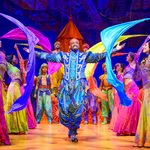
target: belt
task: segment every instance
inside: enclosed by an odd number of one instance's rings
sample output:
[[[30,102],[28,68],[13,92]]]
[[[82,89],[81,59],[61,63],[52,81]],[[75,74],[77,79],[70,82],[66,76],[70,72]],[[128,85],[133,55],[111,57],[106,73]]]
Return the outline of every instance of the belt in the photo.
[[[51,87],[47,85],[40,85],[39,88],[42,89],[49,89]]]
[[[106,89],[108,88],[102,88],[102,90],[107,91],[111,90],[112,88],[111,86],[110,88]]]

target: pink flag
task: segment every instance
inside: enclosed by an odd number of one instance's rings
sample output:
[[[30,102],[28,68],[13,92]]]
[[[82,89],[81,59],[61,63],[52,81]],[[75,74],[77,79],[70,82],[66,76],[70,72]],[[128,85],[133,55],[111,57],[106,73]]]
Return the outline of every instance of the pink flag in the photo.
[[[42,33],[31,27],[26,27],[33,32],[39,40],[38,44],[47,52],[51,52],[51,45],[48,38],[42,34]],[[12,30],[7,33],[1,37],[0,38],[4,38],[16,40],[27,40],[26,36],[24,34],[19,28],[16,28]]]
[[[43,50],[49,53],[51,52],[51,45],[49,39],[40,32],[37,30],[33,28],[28,26],[27,28],[32,31],[39,40],[38,44],[43,48]],[[26,36],[25,35],[22,30],[18,29],[20,28],[16,28],[12,30],[0,37],[1,38],[11,39],[16,40],[27,40]],[[51,74],[52,74],[58,70],[62,65],[59,63],[54,63],[48,62],[48,73]]]

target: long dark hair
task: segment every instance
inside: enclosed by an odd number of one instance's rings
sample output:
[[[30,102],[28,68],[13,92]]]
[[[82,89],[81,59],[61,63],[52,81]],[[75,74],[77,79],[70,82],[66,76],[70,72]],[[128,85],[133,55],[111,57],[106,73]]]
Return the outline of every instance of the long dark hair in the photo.
[[[15,56],[15,54],[10,54],[12,55],[7,55],[6,58],[7,62],[10,62],[8,63],[13,64],[13,56]]]
[[[117,63],[117,65],[116,63],[114,68],[116,71],[116,69],[118,65],[119,64],[120,64],[121,68],[122,68],[122,72],[123,72],[125,67],[122,63]]]
[[[142,63],[145,64],[146,62],[147,57],[148,56],[144,57],[140,63],[141,65]],[[149,56],[150,54],[150,40],[149,40],[145,43],[148,43],[149,49]]]
[[[149,55],[150,53],[150,38],[147,42],[149,47]]]
[[[133,62],[135,54],[133,52],[129,52],[130,57],[132,60]]]

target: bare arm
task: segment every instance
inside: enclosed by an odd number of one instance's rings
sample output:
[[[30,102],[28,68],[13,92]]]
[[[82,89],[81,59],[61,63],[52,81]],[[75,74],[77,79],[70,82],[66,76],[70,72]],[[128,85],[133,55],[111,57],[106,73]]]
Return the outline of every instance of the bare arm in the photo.
[[[23,59],[19,50],[17,44],[15,44],[14,47],[16,50],[19,60],[23,60]]]
[[[138,62],[141,54],[143,50],[143,47],[148,40],[150,39],[150,34],[145,40],[144,42],[138,50],[136,54],[135,53],[135,58],[134,59],[136,63]]]
[[[38,85],[39,77],[36,78],[35,87],[34,94],[34,98],[38,98],[37,97]]]
[[[15,48],[19,59],[20,65],[20,69],[22,77],[23,83],[24,84],[26,84],[26,74],[25,63],[23,57],[22,57],[17,45],[16,43],[14,46],[14,48]]]
[[[104,75],[102,75],[99,77],[100,81],[100,86],[99,88],[102,92],[103,85],[102,76]]]

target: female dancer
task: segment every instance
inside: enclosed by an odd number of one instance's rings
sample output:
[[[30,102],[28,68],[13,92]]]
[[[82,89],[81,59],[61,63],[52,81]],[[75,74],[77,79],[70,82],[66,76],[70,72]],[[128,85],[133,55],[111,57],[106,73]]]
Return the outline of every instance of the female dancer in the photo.
[[[117,135],[134,135],[136,132],[137,127],[139,118],[140,110],[140,102],[138,100],[138,95],[139,89],[133,79],[133,77],[135,69],[135,65],[134,56],[135,56],[131,51],[126,58],[126,59],[129,64],[125,69],[123,73],[123,78],[125,89],[125,91],[127,95],[132,101],[132,102],[131,106],[127,107],[125,106],[121,106],[119,112],[114,128],[114,131],[117,132]]]
[[[114,89],[113,88],[113,93],[114,107],[112,114],[111,120],[110,123],[110,129],[114,129],[114,126],[119,113],[120,104],[120,100],[116,90]],[[122,83],[123,81],[123,74],[124,68],[123,64],[119,63],[118,62],[115,66],[115,70],[117,75],[118,81],[119,79]]]
[[[27,70],[26,72],[27,68],[26,70],[27,66],[26,68],[28,61],[28,60],[26,61],[23,59],[21,55],[17,45],[15,43],[14,48],[15,48],[19,59],[20,65],[20,69],[23,81],[23,86],[21,88],[22,94],[24,90],[24,85],[26,85],[26,78]],[[29,129],[34,129],[36,126],[36,121],[35,119],[33,110],[30,98],[29,97],[28,102],[26,108],[26,109],[28,124]]]
[[[142,107],[141,108],[140,116],[136,133],[135,139],[136,145],[140,147],[144,146],[146,147],[150,147],[150,39],[143,47],[143,53],[147,54],[146,60],[145,58],[141,63],[140,66],[137,66],[136,76],[138,79],[142,79],[143,85],[144,94]]]
[[[6,60],[5,56],[6,57],[4,52],[2,51],[0,51],[0,143],[4,143],[6,145],[10,145],[10,139],[9,141],[8,131],[5,118],[4,113],[4,107],[3,109],[4,105],[3,106],[4,102],[5,100],[6,102],[6,93],[4,89],[3,80],[5,72],[7,68],[6,67],[7,63]]]
[[[9,111],[12,105],[15,101],[15,100],[21,96],[20,85],[22,84],[22,80],[20,70],[16,67],[13,65],[17,64],[18,61],[15,55],[11,55],[7,57],[9,63],[7,63],[8,74],[11,79],[11,82],[8,88],[7,95],[7,99],[5,109],[6,112]],[[26,110],[24,108],[23,110],[16,112],[14,112],[10,114],[6,114],[6,120],[8,128],[8,132],[11,133],[24,134],[28,131],[28,127],[26,114]]]

